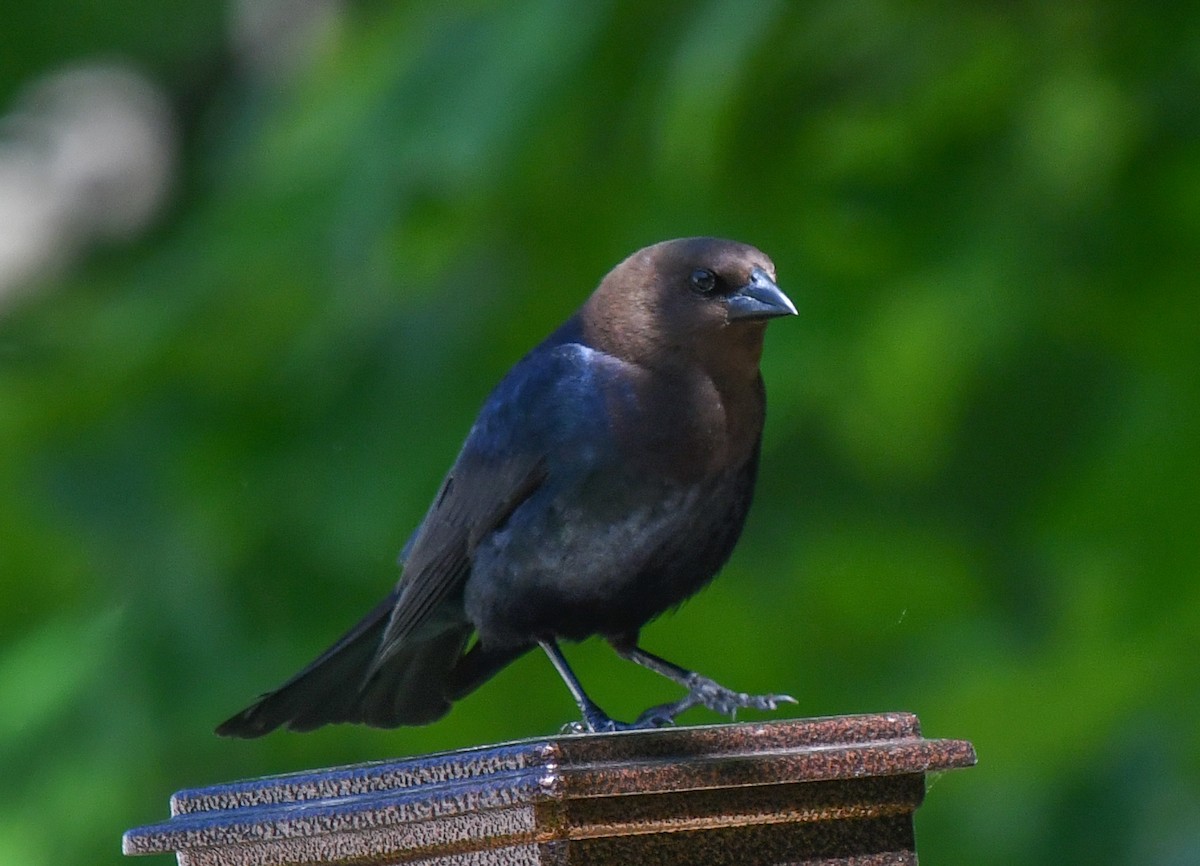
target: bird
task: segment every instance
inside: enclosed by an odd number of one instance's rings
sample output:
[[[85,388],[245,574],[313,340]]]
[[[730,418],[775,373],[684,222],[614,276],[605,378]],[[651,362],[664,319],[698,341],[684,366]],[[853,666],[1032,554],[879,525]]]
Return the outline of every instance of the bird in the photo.
[[[400,552],[400,581],[383,601],[299,673],[217,727],[219,735],[253,739],[281,727],[299,732],[342,721],[386,728],[431,723],[513,661],[540,646],[565,683],[582,716],[563,730],[583,733],[652,728],[672,724],[683,711],[699,705],[732,717],[742,708],[773,710],[793,697],[740,693],[639,647],[641,627],[705,587],[726,562],[743,529],[754,492],[765,412],[765,390],[760,370],[766,324],[798,310],[777,284],[774,263],[754,246],[715,237],[666,240],[637,251],[612,269],[575,313],[513,366],[490,393],[423,519]],[[607,641],[619,656],[672,680],[687,691],[681,699],[651,707],[629,723],[612,718],[588,695],[559,646],[597,636]]]

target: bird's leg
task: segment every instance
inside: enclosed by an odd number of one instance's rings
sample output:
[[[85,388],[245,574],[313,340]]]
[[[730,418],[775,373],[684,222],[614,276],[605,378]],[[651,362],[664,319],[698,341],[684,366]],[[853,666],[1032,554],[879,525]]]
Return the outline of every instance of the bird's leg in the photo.
[[[633,641],[625,642],[610,640],[614,648],[622,657],[672,680],[688,689],[688,695],[676,703],[653,708],[647,711],[673,719],[684,711],[699,704],[719,713],[735,718],[738,709],[749,708],[764,710],[774,710],[782,703],[797,703],[793,697],[783,694],[751,695],[731,690],[702,675],[684,668],[640,648]]]
[[[653,708],[644,712],[634,723],[624,723],[612,719],[588,696],[554,640],[544,639],[538,642],[551,661],[567,686],[576,702],[583,716],[582,721],[568,724],[564,729],[573,733],[596,732],[609,732],[623,730],[634,730],[652,728],[671,723],[673,716],[667,716]]]

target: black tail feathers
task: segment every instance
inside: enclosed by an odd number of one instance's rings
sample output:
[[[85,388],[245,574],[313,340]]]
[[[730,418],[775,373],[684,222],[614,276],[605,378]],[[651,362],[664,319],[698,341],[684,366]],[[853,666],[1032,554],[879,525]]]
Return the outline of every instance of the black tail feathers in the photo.
[[[261,736],[282,726],[294,731],[307,731],[330,723],[355,722],[380,727],[427,724],[448,713],[452,699],[449,686],[452,671],[460,660],[472,630],[469,624],[455,625],[423,640],[414,640],[396,652],[368,679],[379,645],[396,599],[394,593],[295,677],[218,726],[216,732],[223,736],[250,738]]]

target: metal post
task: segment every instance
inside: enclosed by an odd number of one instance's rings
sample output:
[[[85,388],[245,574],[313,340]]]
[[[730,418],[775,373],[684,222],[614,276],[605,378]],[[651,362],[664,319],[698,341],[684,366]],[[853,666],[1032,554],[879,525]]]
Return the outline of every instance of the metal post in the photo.
[[[742,866],[777,864],[916,864],[912,816],[924,797],[926,773],[973,765],[977,759],[968,741],[922,739],[915,715],[888,714],[549,737],[409,759],[320,770],[181,791],[171,799],[172,819],[125,833],[125,854],[176,853],[180,866],[270,866],[274,864],[418,864],[422,866],[486,866],[504,864],[736,864]]]

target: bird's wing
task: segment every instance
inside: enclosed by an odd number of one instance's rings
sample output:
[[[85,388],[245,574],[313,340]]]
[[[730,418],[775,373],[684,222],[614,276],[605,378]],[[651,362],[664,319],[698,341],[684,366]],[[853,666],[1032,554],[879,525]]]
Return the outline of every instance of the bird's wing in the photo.
[[[588,414],[596,397],[592,369],[596,354],[568,340],[555,345],[549,340],[520,362],[490,394],[453,468],[446,478],[421,526],[404,550],[404,575],[398,588],[399,597],[381,641],[372,670],[377,670],[414,634],[430,621],[441,603],[464,587],[476,545],[503,523],[547,478],[550,453],[576,438],[579,430],[593,426]]]
[[[554,452],[573,451],[580,438],[594,435],[599,396],[596,367],[605,363],[596,353],[568,339],[557,343],[554,336],[520,362],[491,393],[420,528],[406,547],[403,576],[398,589],[399,597],[381,641],[372,670],[377,670],[413,635],[436,616],[440,604],[462,588],[470,572],[472,558],[478,543],[499,527],[546,481]]]
[[[545,478],[544,462],[533,455],[522,455],[499,462],[488,461],[471,452],[467,447],[445,480],[408,554],[398,599],[380,643],[373,670],[379,669],[431,615],[442,601],[462,587],[469,572],[472,552],[478,540],[503,523],[516,507],[537,489]]]

